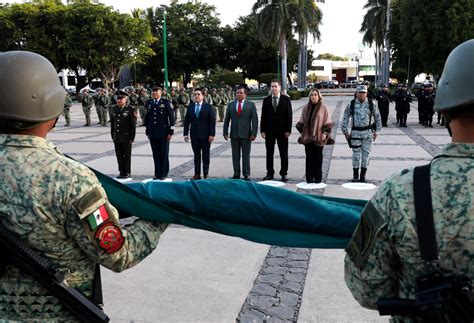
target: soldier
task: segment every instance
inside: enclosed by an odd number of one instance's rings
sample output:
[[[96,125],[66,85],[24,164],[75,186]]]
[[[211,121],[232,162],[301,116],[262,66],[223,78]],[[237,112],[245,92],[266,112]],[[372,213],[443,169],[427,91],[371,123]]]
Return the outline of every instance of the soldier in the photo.
[[[147,92],[145,88],[141,88],[139,94],[138,105],[138,109],[140,114],[141,122],[141,126],[145,126],[145,121],[146,113],[145,104],[148,98],[148,96]]]
[[[204,102],[208,103],[209,104],[212,106],[213,106],[213,102],[212,98],[208,93],[208,92],[207,88],[203,88],[203,92]]]
[[[186,111],[187,108],[190,103],[190,99],[188,94],[186,93],[184,88],[181,88],[179,92],[178,99],[178,106],[180,117],[180,121],[183,125],[185,119]]]
[[[100,118],[102,126],[106,126],[107,125],[108,111],[109,106],[111,105],[110,98],[106,93],[106,89],[101,89],[99,93],[96,107],[100,108],[99,109],[100,114]]]
[[[217,92],[217,89],[213,88],[211,90],[211,97],[213,104],[214,114],[216,117],[217,120],[218,110],[221,105],[222,107],[223,101],[221,97]],[[224,118],[220,118],[221,123],[222,122]]]
[[[90,126],[91,124],[91,110],[93,103],[93,99],[91,95],[89,95],[89,93],[88,89],[84,89],[83,92],[81,100],[82,108],[83,111],[85,116],[86,122],[83,126]]]
[[[221,103],[218,107],[218,111],[219,119],[220,122],[223,122],[224,118],[225,111],[225,107],[227,106],[230,101],[229,97],[225,94],[224,89],[220,88],[222,89],[219,89],[218,93],[221,98],[222,102]]]
[[[110,104],[107,108],[108,113],[109,117],[108,122],[110,122],[111,118],[111,108],[117,104],[117,98],[115,93],[118,91],[114,88],[113,89],[109,89],[109,92]]]
[[[149,139],[152,150],[154,163],[154,180],[162,180],[166,179],[169,171],[169,143],[174,133],[174,123],[175,125],[174,115],[169,101],[162,97],[162,88],[158,87],[154,87],[152,90],[152,99],[147,101],[145,107],[147,110],[145,121],[146,128],[145,133]]]
[[[70,126],[70,109],[72,106],[72,100],[69,94],[67,92],[66,94],[63,111],[63,115],[65,119],[65,126]]]
[[[129,89],[128,92],[129,105],[137,112],[138,111],[139,101],[139,96],[134,89]]]
[[[369,157],[372,146],[372,142],[376,140],[381,130],[381,120],[379,111],[372,101],[367,99],[367,87],[363,85],[359,85],[356,92],[357,98],[352,100],[345,110],[341,129],[349,143],[353,151],[352,155],[353,177],[352,182],[366,182],[366,174],[369,161]],[[350,117],[352,121],[352,126],[350,132],[348,128]],[[360,180],[359,177],[359,166],[360,168]]]
[[[435,94],[433,91],[433,86],[432,84],[428,84],[425,86],[425,90],[421,97],[422,103],[423,101],[424,111],[425,127],[433,127],[432,124],[434,112],[433,108],[434,106],[435,98]]]
[[[424,125],[426,124],[425,109],[423,104],[424,104],[423,100],[422,96],[423,97],[425,91],[425,87],[426,86],[422,85],[415,95],[417,97],[418,101],[418,110],[419,120],[419,124]]]
[[[119,273],[137,264],[153,251],[167,224],[138,220],[123,228],[120,223],[118,211],[111,205],[105,192],[94,173],[85,166],[64,156],[46,137],[53,128],[64,107],[65,92],[59,83],[56,70],[48,60],[37,54],[25,51],[0,52],[0,96],[0,154],[2,178],[0,182],[0,222],[29,246],[45,258],[49,266],[55,267],[64,280],[61,284],[74,288],[91,300],[101,300],[100,284],[96,279],[97,263]],[[62,305],[62,300],[52,294],[30,276],[20,271],[15,263],[3,264],[5,259],[2,255],[2,273],[0,277],[0,295],[9,295],[0,297],[0,316],[2,320],[22,322],[75,322],[79,321]],[[27,73],[38,77],[25,78]]]
[[[402,84],[400,89],[396,91],[393,97],[396,104],[395,108],[397,112],[397,119],[400,127],[407,127],[407,116],[410,111],[410,102],[412,102],[412,99],[410,94],[407,90],[407,86],[406,84]]]
[[[174,114],[175,121],[177,120],[178,114],[178,100],[179,94],[175,91],[174,87],[171,91],[171,96],[170,94],[172,106]]]
[[[97,88],[96,90],[96,94],[92,96],[95,107],[99,122],[98,123],[98,124],[102,124],[102,118],[99,105],[98,106],[99,93],[100,93],[102,89],[101,88]]]
[[[117,105],[112,107],[111,128],[111,135],[114,143],[117,160],[119,168],[119,174],[117,178],[122,179],[129,178],[131,173],[131,156],[132,144],[135,138],[136,128],[137,110],[130,105],[126,105],[126,97],[129,95],[123,91],[117,91]]]
[[[382,126],[387,128],[387,124],[389,112],[389,105],[392,100],[387,84],[383,84],[382,89],[376,96],[376,99],[378,103],[379,113],[380,111]]]
[[[474,82],[474,40],[469,40],[455,48],[448,57],[438,86],[434,109],[443,113],[452,131],[452,142],[444,147],[442,152],[432,160],[429,173],[431,199],[425,202],[431,204],[434,227],[434,244],[437,254],[436,261],[430,262],[421,259],[417,229],[422,227],[416,224],[414,200],[413,168],[403,170],[392,175],[381,186],[363,210],[360,221],[346,250],[345,265],[345,282],[356,300],[365,308],[376,309],[376,302],[383,297],[407,298],[414,301],[417,288],[417,278],[427,273],[426,266],[431,265],[430,271],[439,270],[445,275],[463,276],[474,282],[474,237],[473,233],[474,219],[474,197],[472,193],[474,185],[474,133],[471,128],[474,123],[474,92],[471,87]],[[473,321],[444,317],[445,307],[437,306],[436,301],[443,301],[444,296],[435,297],[427,292],[427,307],[439,309],[435,319],[429,320],[406,316],[392,317],[392,322],[471,322]],[[447,299],[451,300],[452,295],[449,289],[444,293]],[[471,304],[473,300],[473,291],[470,291]],[[458,309],[456,314],[466,314]],[[469,297],[468,288],[465,298]]]

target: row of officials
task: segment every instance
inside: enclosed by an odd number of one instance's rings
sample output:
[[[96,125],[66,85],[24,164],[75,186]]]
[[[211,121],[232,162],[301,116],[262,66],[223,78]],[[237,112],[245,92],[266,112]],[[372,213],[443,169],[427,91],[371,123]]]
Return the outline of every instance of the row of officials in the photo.
[[[257,138],[258,120],[256,105],[251,101],[247,100],[247,89],[242,86],[236,89],[236,99],[228,104],[225,113],[223,134],[226,141],[230,139],[231,143],[233,167],[233,179],[240,179],[242,174],[244,180],[250,180],[250,160],[251,142]],[[281,168],[280,173],[282,181],[287,182],[288,160],[288,138],[291,132],[292,120],[292,110],[291,101],[288,96],[281,94],[281,87],[278,80],[273,80],[272,85],[272,94],[263,100],[260,129],[265,141],[267,156],[266,160],[267,172],[266,180],[273,179],[274,175],[273,160],[275,142],[278,146],[281,160]],[[154,180],[166,180],[169,170],[169,143],[174,133],[175,115],[169,100],[162,97],[162,88],[155,86],[152,90],[152,97],[145,104],[146,113],[145,118],[145,133],[150,142],[154,163]],[[204,101],[203,92],[200,88],[196,88],[193,94],[195,100],[188,105],[185,117],[183,135],[186,142],[191,141],[194,157],[194,180],[201,179],[201,173],[206,180],[209,174],[210,154],[210,147],[215,137],[216,117],[213,107]],[[117,178],[122,179],[129,178],[131,173],[131,156],[132,144],[135,138],[137,115],[136,110],[127,104],[127,93],[123,91],[117,91],[117,104],[112,108],[111,119],[111,134],[115,149],[119,170]]]

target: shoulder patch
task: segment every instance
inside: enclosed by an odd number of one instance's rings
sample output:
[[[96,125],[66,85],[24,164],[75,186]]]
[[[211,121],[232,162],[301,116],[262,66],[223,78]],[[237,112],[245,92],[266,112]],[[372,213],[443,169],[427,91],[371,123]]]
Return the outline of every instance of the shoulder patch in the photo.
[[[90,191],[89,191],[82,196],[74,200],[71,205],[78,214],[80,219],[82,219],[89,215],[93,213],[106,203],[106,199],[105,198],[98,187],[97,187]]]
[[[356,267],[360,269],[363,265],[375,243],[375,238],[380,229],[385,226],[385,222],[383,218],[376,209],[370,200],[362,212],[361,218],[356,228],[351,240],[346,248],[346,252],[350,259]]]
[[[122,233],[121,229],[112,222],[106,222],[99,227],[95,235],[100,247],[105,250],[106,253],[113,253],[121,249],[125,241],[124,237]]]

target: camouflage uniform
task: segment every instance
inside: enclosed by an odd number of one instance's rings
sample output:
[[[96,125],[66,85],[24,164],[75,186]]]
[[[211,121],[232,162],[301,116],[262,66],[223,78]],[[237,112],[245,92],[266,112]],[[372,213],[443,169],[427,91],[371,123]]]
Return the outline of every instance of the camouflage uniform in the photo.
[[[144,89],[143,88],[140,92],[138,100],[138,108],[141,119],[141,126],[145,126],[145,119],[146,113],[145,104],[147,100],[148,99],[146,90]]]
[[[31,247],[40,252],[63,273],[68,284],[91,298],[93,286],[95,265],[98,263],[116,272],[120,272],[137,264],[156,248],[160,236],[168,225],[139,220],[121,229],[118,219],[118,211],[109,203],[105,193],[94,173],[85,166],[63,156],[61,152],[49,141],[40,137],[20,135],[0,135],[0,162],[2,166],[0,173],[0,219],[4,225],[17,235]],[[50,294],[35,280],[19,271],[16,267],[6,265],[4,274],[0,276],[0,318],[8,320],[29,321],[75,321],[74,317],[66,311],[59,300]],[[115,243],[116,250],[108,250],[95,236],[114,226],[114,237],[120,238],[120,231],[123,239],[118,239],[119,244]],[[105,210],[110,218],[94,229],[88,222],[92,213],[98,209]]]
[[[98,104],[99,94],[101,91],[101,89],[100,88],[96,89],[97,93],[94,95],[92,95],[93,100],[95,107],[99,122],[98,123],[98,124],[102,124],[102,117],[99,105]]]
[[[218,94],[216,89],[212,89],[211,94],[211,96],[213,104],[214,113],[217,119],[219,107],[221,107],[223,103],[223,101],[220,95]],[[223,119],[224,118],[220,118],[221,123]]]
[[[174,114],[174,117],[177,124],[178,108],[178,100],[179,94],[173,89],[171,92],[171,101]]]
[[[62,113],[65,119],[65,126],[70,126],[70,108],[71,108],[73,103],[71,97],[67,94],[65,99],[63,113]]]
[[[229,97],[226,95],[223,89],[220,89],[218,93],[220,95],[221,99],[221,103],[218,107],[218,113],[220,122],[223,122],[224,118],[225,111],[225,107],[227,106],[230,101]]]
[[[180,115],[180,119],[181,123],[184,123],[185,116],[186,112],[186,110],[190,102],[190,98],[188,94],[185,92],[184,88],[182,88],[179,93],[178,100],[178,107]]]
[[[86,122],[87,123],[83,126],[90,126],[91,124],[91,109],[93,105],[93,100],[92,96],[87,93],[84,92],[82,95],[82,101],[81,99],[82,107],[85,116]]]
[[[415,298],[416,277],[425,273],[424,261],[421,259],[416,228],[413,189],[413,169],[407,169],[391,176],[380,188],[366,206],[361,216],[361,221],[357,227],[351,241],[346,249],[347,253],[345,260],[345,280],[354,297],[364,307],[375,309],[378,298],[385,297]],[[474,198],[472,194],[474,186],[474,144],[448,144],[437,158],[431,163],[431,185],[433,212],[437,242],[440,256],[439,266],[443,272],[463,275],[474,281],[474,252],[473,241],[474,219]]]
[[[109,94],[110,101],[110,105],[107,108],[108,113],[109,117],[108,122],[110,122],[112,113],[111,108],[112,110],[112,106],[115,106],[117,103],[117,96],[115,94],[116,91],[114,89],[110,89]]]
[[[369,155],[372,147],[373,135],[373,129],[358,131],[360,130],[351,130],[350,133],[348,127],[350,117],[352,120],[353,126],[358,127],[367,127],[375,121],[376,127],[375,133],[378,135],[381,129],[381,117],[378,109],[374,103],[373,112],[370,111],[368,98],[362,103],[355,99],[353,116],[351,110],[349,103],[345,109],[341,128],[345,135],[350,134],[352,139],[352,143],[356,145],[362,146],[358,148],[353,148],[352,160],[353,168],[367,168],[369,161]]]
[[[106,126],[107,120],[107,113],[108,109],[111,104],[110,96],[106,95],[105,90],[103,90],[98,97],[97,104],[96,106],[99,108],[100,116],[99,120],[101,121],[102,126]]]

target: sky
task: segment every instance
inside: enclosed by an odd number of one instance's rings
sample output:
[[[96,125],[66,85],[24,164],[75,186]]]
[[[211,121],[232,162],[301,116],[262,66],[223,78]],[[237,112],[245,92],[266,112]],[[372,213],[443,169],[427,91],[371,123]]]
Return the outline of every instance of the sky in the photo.
[[[323,13],[323,23],[321,27],[321,42],[315,43],[309,38],[308,43],[316,55],[327,52],[341,56],[358,53],[362,42],[362,35],[359,31],[364,13],[363,7],[367,0],[325,0],[325,3],[317,3]],[[249,15],[255,0],[199,0],[215,6],[223,26],[228,24],[233,26],[240,16]],[[134,8],[142,8],[157,7],[163,4],[169,5],[170,0],[100,0],[100,2],[113,7],[121,12],[128,13]],[[0,0],[0,2],[24,2],[24,0],[16,1],[10,1]],[[180,3],[188,0],[179,0]]]

